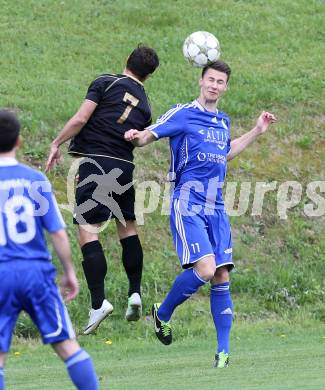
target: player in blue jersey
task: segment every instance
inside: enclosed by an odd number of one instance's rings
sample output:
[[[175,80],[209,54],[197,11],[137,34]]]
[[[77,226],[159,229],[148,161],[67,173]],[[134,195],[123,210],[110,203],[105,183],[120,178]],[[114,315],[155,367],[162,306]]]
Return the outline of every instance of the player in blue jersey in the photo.
[[[152,310],[156,336],[165,346],[172,343],[170,320],[175,308],[186,300],[207,282],[211,283],[210,305],[217,335],[217,347],[214,365],[220,368],[226,367],[229,363],[229,340],[232,323],[233,307],[230,292],[229,271],[233,268],[231,230],[222,195],[222,188],[227,168],[227,160],[231,160],[268,129],[269,125],[276,120],[273,114],[264,111],[258,118],[254,128],[242,136],[232,141],[230,135],[230,121],[228,115],[217,110],[217,103],[227,89],[231,70],[227,64],[221,61],[217,61],[203,68],[200,83],[200,96],[190,104],[179,104],[160,117],[156,123],[142,132],[131,130],[124,137],[137,146],[143,146],[160,138],[169,137],[171,154],[170,178],[175,183],[171,204],[171,230],[175,247],[184,271],[176,278],[172,287],[162,304],[154,304]]]
[[[8,111],[0,109],[0,281],[0,390],[4,390],[4,366],[6,354],[9,351],[13,332],[19,313],[23,310],[27,312],[41,333],[44,344],[50,344],[65,363],[71,379],[78,390],[99,390],[96,374],[90,357],[77,343],[69,316],[55,282],[56,271],[52,263],[44,235],[44,229],[49,233],[55,250],[62,264],[64,271],[61,282],[61,288],[67,302],[76,297],[79,290],[78,283],[72,263],[69,243],[64,224],[49,182],[43,174],[20,163],[15,158],[16,150],[20,143],[19,134],[20,125],[16,117]]]

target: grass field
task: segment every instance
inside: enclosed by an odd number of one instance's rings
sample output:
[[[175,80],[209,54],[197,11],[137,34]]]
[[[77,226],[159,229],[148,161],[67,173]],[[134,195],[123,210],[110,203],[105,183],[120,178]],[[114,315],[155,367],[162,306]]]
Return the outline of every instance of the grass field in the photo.
[[[146,83],[155,118],[175,103],[189,101],[196,97],[199,72],[185,63],[181,51],[183,41],[192,31],[205,30],[214,33],[220,39],[223,60],[228,61],[233,70],[228,91],[219,106],[232,118],[232,136],[236,137],[252,127],[259,112],[264,109],[275,112],[279,120],[269,133],[229,164],[228,182],[255,184],[259,181],[277,182],[277,190],[266,194],[262,216],[252,216],[253,191],[250,195],[247,210],[242,216],[231,216],[236,270],[232,277],[232,290],[235,303],[236,317],[232,341],[232,365],[225,373],[210,369],[214,348],[214,335],[206,299],[209,290],[204,287],[197,297],[178,311],[174,324],[177,343],[166,350],[153,339],[151,325],[145,316],[140,323],[131,326],[123,320],[126,303],[127,283],[120,259],[121,253],[114,227],[110,226],[101,236],[108,262],[107,295],[115,308],[114,314],[101,328],[96,337],[79,339],[91,351],[102,380],[102,389],[185,389],[194,388],[234,390],[251,389],[324,389],[325,283],[325,215],[309,218],[304,214],[304,205],[310,202],[306,193],[308,182],[325,180],[324,52],[325,4],[323,0],[270,1],[206,0],[204,4],[193,0],[126,0],[122,3],[115,0],[25,0],[0,0],[1,46],[0,71],[0,106],[14,109],[21,119],[24,144],[19,156],[25,162],[43,170],[50,143],[59,130],[80,105],[90,81],[101,73],[122,71],[127,54],[140,42],[153,46],[162,60],[159,71]],[[70,388],[61,363],[35,342],[36,332],[27,317],[19,318],[13,352],[9,357],[6,376],[9,389]],[[143,282],[144,311],[147,315],[152,302],[161,300],[179,270],[169,231],[168,217],[159,210],[146,216],[139,232],[144,247],[145,263]],[[136,152],[136,178],[138,183],[152,179],[163,189],[169,164],[168,142],[160,142]],[[70,214],[64,212],[81,287],[80,296],[68,307],[78,333],[87,320],[89,299],[80,264],[81,256]],[[279,219],[277,193],[280,184],[293,180],[302,186],[302,198],[298,205],[288,210],[288,219]],[[66,158],[64,164],[49,174],[60,202],[66,203],[66,176],[72,160]],[[104,343],[108,338],[113,341],[112,346]]]
[[[212,366],[214,352],[210,341],[214,336],[211,328],[204,338],[198,336],[182,338],[167,348],[154,339],[132,339],[132,330],[127,339],[111,340],[100,330],[96,336],[80,338],[81,343],[91,352],[100,378],[101,388],[113,390],[167,389],[246,390],[294,390],[299,389],[322,390],[325,385],[323,370],[325,363],[325,332],[323,327],[314,322],[292,324],[268,321],[260,323],[236,323],[232,339],[232,352],[231,365],[226,370],[215,370]],[[13,346],[14,356],[10,359],[6,370],[8,390],[57,389],[72,389],[63,365],[54,355],[34,341],[16,341]],[[146,329],[146,323],[141,325]],[[111,345],[106,343],[112,341]]]

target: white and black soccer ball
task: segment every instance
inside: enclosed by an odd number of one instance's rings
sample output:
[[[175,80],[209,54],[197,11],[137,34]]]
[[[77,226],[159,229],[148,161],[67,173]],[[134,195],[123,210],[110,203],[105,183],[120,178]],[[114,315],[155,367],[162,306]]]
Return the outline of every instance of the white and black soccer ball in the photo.
[[[189,35],[185,40],[183,46],[183,51],[184,57],[188,60],[190,64],[196,67],[203,67],[209,63],[215,62],[219,59],[220,55],[220,45],[218,39],[212,34],[208,32],[202,31],[198,31]]]

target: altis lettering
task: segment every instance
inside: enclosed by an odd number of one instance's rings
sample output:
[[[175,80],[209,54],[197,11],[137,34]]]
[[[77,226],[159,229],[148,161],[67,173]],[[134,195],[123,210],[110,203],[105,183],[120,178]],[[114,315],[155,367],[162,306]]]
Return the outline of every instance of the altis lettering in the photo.
[[[224,149],[226,147],[228,140],[228,136],[227,132],[220,130],[216,130],[215,128],[211,127],[207,129],[203,129],[199,130],[200,135],[201,134],[205,136],[204,137],[203,142],[212,143],[217,144],[217,145],[220,149]]]

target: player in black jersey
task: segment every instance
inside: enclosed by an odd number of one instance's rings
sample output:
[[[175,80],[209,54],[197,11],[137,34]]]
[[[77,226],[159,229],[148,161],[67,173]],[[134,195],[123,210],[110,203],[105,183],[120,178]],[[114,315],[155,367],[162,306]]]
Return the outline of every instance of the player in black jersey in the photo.
[[[143,263],[142,247],[137,234],[134,210],[135,192],[132,184],[133,176],[133,145],[124,140],[124,134],[127,130],[135,128],[141,130],[151,124],[151,108],[142,83],[155,71],[159,64],[158,56],[153,49],[141,45],[130,54],[122,74],[105,74],[98,77],[91,83],[84,101],[77,112],[67,123],[52,143],[45,170],[51,169],[61,159],[60,145],[70,139],[69,154],[82,158],[79,165],[79,177],[76,192],[76,203],[73,222],[79,225],[79,241],[83,257],[82,265],[91,295],[91,306],[89,322],[83,334],[92,333],[113,310],[111,303],[105,299],[104,288],[104,281],[107,271],[106,259],[99,238],[99,227],[111,218],[115,218],[118,234],[122,248],[122,261],[129,280],[128,305],[126,316],[127,321],[134,321],[140,318],[142,309],[140,288]]]

